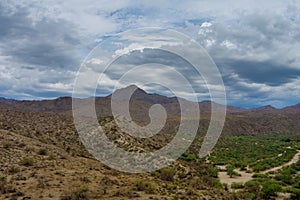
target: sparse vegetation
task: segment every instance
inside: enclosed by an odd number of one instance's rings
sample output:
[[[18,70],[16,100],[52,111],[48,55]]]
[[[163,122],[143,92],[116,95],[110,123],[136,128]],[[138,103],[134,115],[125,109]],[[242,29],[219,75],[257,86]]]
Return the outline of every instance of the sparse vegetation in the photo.
[[[6,179],[6,177],[4,176],[0,176],[0,182],[4,182]]]
[[[9,142],[5,141],[4,141],[2,143],[3,148],[8,149],[13,145]]]
[[[196,160],[197,157],[193,154],[189,153],[185,153],[179,158],[186,161],[192,161]]]
[[[210,160],[213,164],[206,163],[204,159],[200,159],[196,154],[200,146],[195,140],[195,147],[191,147],[171,166],[151,173],[139,174],[131,174],[119,172],[96,161],[85,149],[79,139],[71,117],[63,115],[44,113],[29,113],[9,110],[0,114],[0,129],[1,137],[0,152],[1,165],[0,178],[0,192],[5,191],[5,198],[10,199],[14,195],[19,195],[26,199],[63,199],[67,200],[86,199],[126,199],[130,198],[143,199],[158,199],[166,197],[177,199],[265,199],[275,197],[279,192],[290,193],[292,198],[299,199],[300,193],[299,163],[286,167],[279,171],[268,174],[264,174],[261,170],[286,162],[293,155],[300,145],[298,136],[259,135],[229,136],[223,137],[211,154]],[[162,134],[148,140],[140,140],[127,136],[117,128],[112,117],[99,118],[99,123],[107,130],[109,139],[114,139],[118,146],[143,152],[151,151],[159,148],[174,137],[172,133]],[[227,168],[227,172],[235,178],[238,169],[250,172],[257,171],[252,180],[245,183],[234,183],[230,185],[222,184],[218,178],[219,169],[214,164],[224,164]],[[135,143],[140,148],[134,149]],[[224,168],[219,170],[226,174]],[[235,190],[232,194],[230,189]],[[259,165],[262,168],[256,169]],[[201,139],[202,135],[197,136]]]
[[[174,168],[164,168],[160,170],[160,176],[162,180],[168,181],[172,181],[174,180],[174,176],[176,172]]]
[[[20,164],[24,166],[32,166],[34,163],[34,159],[30,157],[24,157],[21,161],[21,163]]]
[[[47,155],[48,153],[47,149],[43,148],[42,148],[38,150],[38,154],[41,155]]]
[[[234,189],[240,189],[244,188],[244,184],[242,183],[238,183],[234,182],[231,184],[231,188]]]
[[[64,195],[59,199],[63,200],[85,200],[89,199],[87,194],[88,188],[88,187],[84,185],[82,186],[81,186],[72,191],[71,191]]]
[[[154,194],[156,192],[157,188],[157,187],[154,183],[147,181],[146,181],[139,179],[140,180],[136,180],[134,183],[135,189],[139,191],[144,191],[149,194]]]

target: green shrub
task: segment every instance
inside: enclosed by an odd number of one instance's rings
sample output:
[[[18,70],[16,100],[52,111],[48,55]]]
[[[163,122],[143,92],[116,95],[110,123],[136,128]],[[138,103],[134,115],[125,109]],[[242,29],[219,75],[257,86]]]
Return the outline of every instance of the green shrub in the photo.
[[[155,184],[154,186],[154,183],[147,181],[140,180],[136,180],[134,183],[135,188],[139,191],[144,191],[149,194],[154,194],[157,188]]]
[[[291,199],[296,199],[294,200],[298,199],[296,200],[300,199],[300,189],[293,188],[289,188],[288,190],[287,188],[287,192],[291,193]]]
[[[269,199],[274,196],[278,196],[277,195],[276,193],[281,191],[281,186],[279,184],[275,183],[270,183],[268,182],[263,185],[261,190],[259,194],[261,198],[265,199]]]
[[[88,186],[84,185],[83,185],[79,187],[78,191],[83,192],[87,192],[88,190]]]
[[[6,180],[6,177],[4,176],[0,176],[0,182],[2,182]]]
[[[180,159],[187,161],[192,161],[196,160],[197,157],[193,154],[187,153],[185,153],[181,155]]]
[[[160,176],[162,180],[168,181],[172,181],[174,180],[174,176],[176,172],[174,168],[164,168],[160,170]]]
[[[219,179],[213,179],[213,181],[212,182],[214,187],[219,188],[223,188],[223,184],[221,183]]]
[[[245,199],[256,199],[257,195],[254,193],[249,192],[245,192],[244,194],[243,192],[243,197],[245,197]]]
[[[288,173],[279,173],[281,174],[277,174],[274,178],[276,179],[274,180],[277,180],[289,185],[293,184],[293,180],[291,175]]]
[[[246,171],[247,169],[247,164],[245,163],[240,163],[239,167],[241,171]]]
[[[297,181],[294,185],[295,188],[300,189],[300,181]]]
[[[26,166],[32,166],[34,162],[33,158],[26,157],[21,160],[21,165]]]
[[[228,165],[226,166],[227,174],[228,175],[229,175],[231,179],[233,176],[240,176],[240,174],[235,171],[234,172],[234,167],[232,165]]]
[[[209,174],[213,177],[216,178],[218,178],[218,175],[219,169],[215,167],[211,166],[209,166],[208,169]]]
[[[244,184],[244,190],[250,193],[258,194],[257,193],[259,192],[260,188],[260,183],[254,180],[251,180],[247,182]]]
[[[253,175],[252,178],[266,178],[269,177],[265,174],[261,174],[257,173]]]
[[[244,184],[242,183],[238,183],[234,182],[231,184],[231,188],[234,189],[240,189],[244,188]]]

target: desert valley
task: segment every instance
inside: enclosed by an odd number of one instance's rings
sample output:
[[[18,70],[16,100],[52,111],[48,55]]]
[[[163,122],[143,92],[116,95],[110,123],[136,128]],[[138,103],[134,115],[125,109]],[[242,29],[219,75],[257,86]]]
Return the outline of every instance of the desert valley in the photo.
[[[300,178],[298,172],[300,168],[300,163],[297,152],[300,148],[300,106],[296,105],[280,109],[276,109],[270,106],[266,106],[254,109],[245,109],[228,106],[226,121],[221,137],[212,152],[206,158],[200,159],[197,155],[210,120],[210,107],[213,102],[206,101],[198,103],[201,113],[200,126],[195,140],[186,153],[170,166],[150,173],[140,174],[132,174],[118,171],[102,164],[89,153],[82,144],[74,126],[72,115],[72,97],[63,97],[53,100],[31,101],[21,101],[6,99],[0,99],[0,142],[1,165],[0,178],[0,199],[62,199],[66,200],[85,199],[233,199],[267,199],[271,198],[288,199],[298,199],[300,194]],[[149,123],[148,109],[155,104],[162,104],[167,111],[168,117],[166,124],[159,134],[149,138],[135,138],[121,131],[115,123],[110,110],[110,96],[96,98],[96,107],[99,123],[104,129],[108,138],[120,147],[128,151],[145,152],[157,150],[167,144],[174,136],[180,116],[177,98],[148,93],[137,87],[130,101],[131,107],[131,113],[133,120],[142,125]]]

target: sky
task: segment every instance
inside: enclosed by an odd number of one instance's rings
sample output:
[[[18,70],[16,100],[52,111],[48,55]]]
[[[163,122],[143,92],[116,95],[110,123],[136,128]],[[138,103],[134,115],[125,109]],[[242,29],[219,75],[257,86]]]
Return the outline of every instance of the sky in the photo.
[[[72,95],[75,79],[83,62],[93,62],[97,64],[96,60],[86,59],[92,49],[99,45],[105,44],[106,40],[117,34],[134,29],[149,27],[161,27],[165,29],[173,29],[185,34],[201,44],[218,67],[224,82],[228,104],[247,108],[268,105],[272,105],[279,108],[300,102],[300,4],[296,0],[278,1],[274,0],[268,1],[246,0],[242,1],[190,0],[141,1],[127,0],[114,1],[104,0],[85,0],[61,1],[55,0],[41,1],[34,0],[26,1],[1,0],[0,5],[0,96],[7,98],[24,99],[44,99]],[[99,86],[99,95],[105,95],[111,92],[117,80],[111,74],[106,74],[103,87]],[[161,88],[147,85],[142,88],[148,91],[168,95],[167,91]],[[126,69],[126,56],[114,65],[120,74]],[[156,73],[156,78],[163,79],[168,76],[157,68],[153,71],[145,69],[147,74]],[[199,100],[205,100],[209,95],[207,91],[199,89]],[[146,51],[144,55],[148,58],[159,53]],[[169,55],[160,52],[156,59],[160,56],[165,60]],[[192,82],[194,87],[198,87],[200,82]],[[182,97],[188,98],[187,94],[182,93]],[[140,57],[137,52],[132,57]],[[175,58],[170,59],[179,62]]]

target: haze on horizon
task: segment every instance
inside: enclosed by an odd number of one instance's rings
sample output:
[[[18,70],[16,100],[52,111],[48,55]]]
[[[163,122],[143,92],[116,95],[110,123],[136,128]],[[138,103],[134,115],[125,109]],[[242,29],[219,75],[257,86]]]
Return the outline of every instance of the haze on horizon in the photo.
[[[1,26],[0,35],[1,44],[0,49],[0,96],[5,98],[24,99],[41,99],[54,98],[62,96],[71,96],[75,77],[82,61],[95,46],[116,33],[132,29],[146,27],[163,27],[177,30],[193,38],[202,45],[213,59],[221,72],[226,89],[228,105],[244,107],[257,107],[265,105],[271,105],[279,107],[300,103],[300,4],[295,1],[235,1],[231,0],[226,2],[216,1],[160,1],[142,2],[125,0],[116,2],[105,0],[98,1],[94,0],[82,1],[78,0],[71,4],[67,2],[51,1],[16,1],[9,0],[0,2],[0,22]],[[97,95],[104,96],[111,93],[114,88],[115,81],[113,77],[108,76],[105,83]],[[154,92],[164,95],[168,95],[164,90],[149,86],[144,87],[137,85],[149,92]],[[164,73],[157,74],[158,78],[164,79]],[[168,55],[161,54],[162,59]]]

